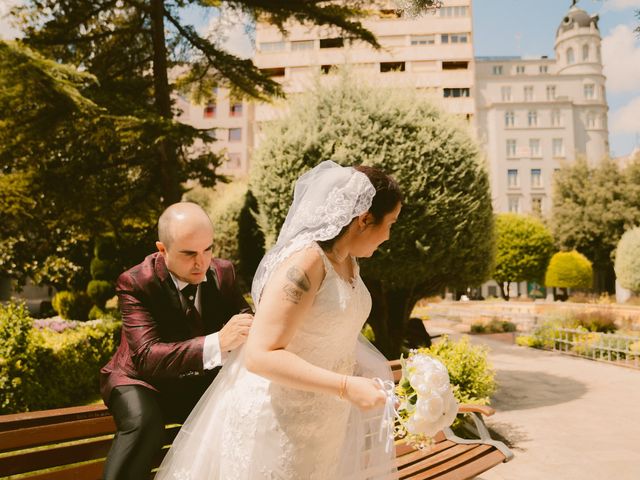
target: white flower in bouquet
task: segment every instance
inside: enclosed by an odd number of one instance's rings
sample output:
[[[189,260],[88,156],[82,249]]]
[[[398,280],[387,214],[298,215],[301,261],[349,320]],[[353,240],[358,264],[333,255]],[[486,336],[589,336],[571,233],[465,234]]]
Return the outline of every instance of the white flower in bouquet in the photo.
[[[454,396],[446,367],[439,360],[412,350],[407,359],[401,358],[403,375],[396,389],[396,397],[399,403],[396,414],[397,422],[395,432],[397,438],[404,438],[409,443],[418,447],[423,448],[433,442],[432,438],[436,433],[452,424],[458,412],[458,404]]]

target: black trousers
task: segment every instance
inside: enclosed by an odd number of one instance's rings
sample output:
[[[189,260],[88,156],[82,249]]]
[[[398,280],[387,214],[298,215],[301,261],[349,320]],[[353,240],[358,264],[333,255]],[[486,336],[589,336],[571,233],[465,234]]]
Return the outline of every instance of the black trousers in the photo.
[[[154,458],[160,451],[165,441],[165,417],[159,396],[156,392],[137,385],[127,385],[113,388],[110,399],[110,410],[114,418],[117,429],[112,445],[108,454],[103,475],[103,480],[146,480],[150,478],[151,466]]]

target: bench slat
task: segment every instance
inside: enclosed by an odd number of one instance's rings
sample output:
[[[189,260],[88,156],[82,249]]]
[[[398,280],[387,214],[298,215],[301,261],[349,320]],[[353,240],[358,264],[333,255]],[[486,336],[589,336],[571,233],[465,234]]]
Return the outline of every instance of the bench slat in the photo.
[[[110,417],[102,417],[34,427],[30,427],[9,431],[0,432],[0,452],[27,448],[35,446],[46,445],[52,443],[94,437],[114,433],[116,429],[113,419]]]
[[[459,476],[457,472],[464,465],[482,456],[485,452],[490,451],[492,447],[485,445],[458,445],[448,450],[445,455],[438,454],[433,457],[428,457],[416,463],[409,468],[401,469],[399,478],[403,480],[407,479],[416,480],[444,479],[449,480],[464,478],[472,478],[473,476],[469,477]]]
[[[105,458],[112,443],[112,438],[104,438],[96,441],[73,445],[69,445],[48,449],[16,454],[12,456],[0,458],[0,471],[5,475],[12,475],[49,468],[53,465],[66,465],[91,460]]]
[[[34,427],[44,425],[56,424],[70,421],[111,416],[105,405],[87,405],[89,406],[71,407],[41,411],[27,412],[16,414],[0,415],[0,432],[14,430],[18,428]]]
[[[104,460],[72,467],[52,472],[47,472],[34,475],[25,478],[25,480],[68,480],[72,479],[93,480],[99,480],[101,479],[104,467]]]

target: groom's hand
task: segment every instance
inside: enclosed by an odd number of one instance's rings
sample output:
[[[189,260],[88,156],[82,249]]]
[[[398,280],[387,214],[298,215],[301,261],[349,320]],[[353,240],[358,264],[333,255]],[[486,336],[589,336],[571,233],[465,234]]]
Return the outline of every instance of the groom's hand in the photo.
[[[253,315],[251,314],[242,313],[233,316],[220,331],[218,336],[219,336],[220,349],[224,352],[234,350],[244,344],[247,338],[251,324],[253,320]]]

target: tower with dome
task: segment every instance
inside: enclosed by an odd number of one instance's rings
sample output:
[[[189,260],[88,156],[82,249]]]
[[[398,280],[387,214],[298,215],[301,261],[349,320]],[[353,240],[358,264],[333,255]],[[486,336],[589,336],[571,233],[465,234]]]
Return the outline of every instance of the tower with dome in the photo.
[[[596,164],[609,154],[606,90],[600,49],[601,39],[597,15],[593,16],[580,8],[574,0],[560,22],[555,34],[555,58],[487,57],[476,57],[476,127],[480,141],[484,144],[491,176],[495,211],[501,212],[530,213],[549,211],[551,204],[551,191],[554,172],[565,162],[571,162],[582,155],[591,164]]]

